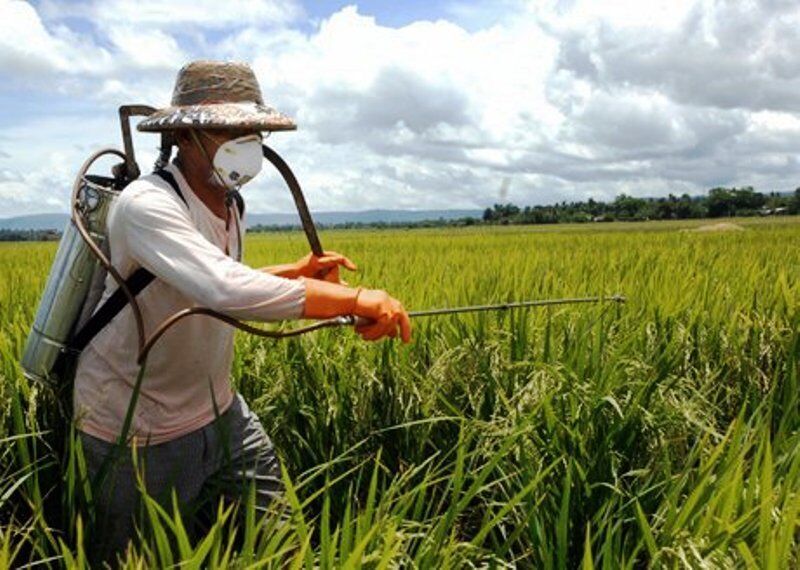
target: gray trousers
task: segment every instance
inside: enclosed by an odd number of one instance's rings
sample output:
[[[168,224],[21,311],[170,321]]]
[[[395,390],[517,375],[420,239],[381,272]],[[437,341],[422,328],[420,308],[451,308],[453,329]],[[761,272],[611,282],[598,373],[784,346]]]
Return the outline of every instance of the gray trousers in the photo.
[[[271,502],[283,495],[280,465],[272,444],[256,415],[250,410],[241,395],[237,393],[231,406],[213,422],[195,431],[165,443],[137,448],[135,466],[129,449],[120,450],[101,486],[94,492],[96,537],[88,543],[95,561],[111,561],[124,550],[129,539],[135,538],[137,521],[142,521],[143,507],[137,481],[137,472],[145,484],[147,493],[172,514],[172,492],[176,494],[185,525],[191,534],[203,532],[213,520],[220,499],[233,502],[245,499],[254,487],[257,519],[267,511]],[[116,445],[80,432],[89,477],[92,481],[105,460]]]

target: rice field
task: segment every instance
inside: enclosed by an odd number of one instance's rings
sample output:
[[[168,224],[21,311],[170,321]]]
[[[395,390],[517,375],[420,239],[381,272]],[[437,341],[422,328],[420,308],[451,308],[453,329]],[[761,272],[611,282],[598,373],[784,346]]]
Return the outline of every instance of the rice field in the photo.
[[[796,568],[800,560],[800,218],[725,221],[744,230],[695,231],[703,222],[414,230],[322,232],[322,243],[353,258],[361,270],[344,276],[350,283],[387,289],[410,309],[531,299],[624,294],[627,304],[580,305],[416,319],[412,344],[362,342],[351,330],[325,330],[292,340],[269,342],[239,333],[232,380],[258,414],[279,451],[286,475],[285,523],[276,515],[257,520],[251,505],[222,509],[208,534],[191,540],[173,506],[149,501],[141,535],[119,565],[130,568],[471,568]],[[81,455],[68,431],[54,434],[52,396],[24,380],[18,362],[55,250],[54,243],[0,244],[0,566],[86,567],[92,555],[92,515]],[[301,233],[248,235],[244,257],[252,267],[292,260],[308,251]],[[66,439],[66,452],[54,449]]]

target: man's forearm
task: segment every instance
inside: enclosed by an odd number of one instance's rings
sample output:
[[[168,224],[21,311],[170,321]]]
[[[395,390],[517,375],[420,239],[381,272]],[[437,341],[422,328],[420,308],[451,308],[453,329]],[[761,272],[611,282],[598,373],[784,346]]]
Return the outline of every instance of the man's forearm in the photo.
[[[288,279],[296,279],[301,275],[295,263],[288,263],[286,264],[281,264],[263,267],[259,269],[260,271]]]

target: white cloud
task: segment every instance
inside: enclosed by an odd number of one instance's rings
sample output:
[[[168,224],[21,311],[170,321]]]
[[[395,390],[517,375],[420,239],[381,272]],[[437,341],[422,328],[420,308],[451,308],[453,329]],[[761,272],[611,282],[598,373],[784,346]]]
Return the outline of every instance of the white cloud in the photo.
[[[66,93],[83,102],[37,122],[16,118],[0,130],[0,189],[5,205],[23,183],[37,199],[12,202],[28,210],[66,198],[60,192],[91,148],[119,139],[115,107],[125,102],[167,105],[177,68],[192,58],[240,59],[253,63],[267,100],[298,120],[298,132],[277,134],[269,141],[295,169],[314,210],[348,210],[375,207],[483,207],[503,197],[524,204],[591,197],[612,199],[618,192],[647,195],[701,191],[719,184],[752,184],[767,190],[795,188],[800,172],[797,150],[800,146],[800,66],[793,54],[800,51],[800,6],[782,1],[723,2],[689,0],[599,3],[589,0],[449,2],[445,8],[448,18],[396,27],[382,26],[362,8],[344,7],[314,25],[304,22],[300,4],[262,1],[90,2],[76,4],[39,3],[39,12],[25,3],[0,0],[0,73],[35,93]],[[264,175],[247,189],[250,212],[292,210],[290,198],[275,175]],[[152,137],[139,137],[141,163],[150,164],[156,142]],[[50,129],[55,134],[44,139],[37,129]],[[43,174],[60,176],[55,187]],[[79,34],[74,18],[84,20]]]
[[[800,100],[796,97],[800,84],[800,64],[794,55],[800,48],[800,4],[762,1],[758,2],[699,2],[681,12],[680,26],[661,29],[654,25],[632,28],[612,25],[603,20],[582,21],[576,26],[572,17],[566,17],[553,25],[562,41],[561,67],[574,73],[577,77],[588,78],[600,86],[645,87],[674,99],[677,103],[730,108],[785,110],[800,111]],[[595,3],[582,3],[575,11],[582,13],[585,7]]]
[[[390,196],[394,204],[406,195],[421,208],[434,203],[454,207],[478,207],[485,204],[485,186],[495,187],[497,174],[486,168],[511,161],[520,148],[542,139],[542,132],[556,131],[562,116],[546,97],[545,82],[557,52],[557,44],[530,20],[471,33],[447,21],[421,22],[395,29],[379,25],[352,7],[341,10],[323,23],[316,34],[285,33],[279,36],[261,36],[248,30],[228,39],[221,47],[228,57],[252,58],[267,97],[296,118],[301,132],[309,133],[302,147],[314,156],[316,168],[337,171],[346,167],[352,174],[348,180],[359,180],[359,172],[371,168],[365,156],[373,156],[377,161],[404,160],[408,167],[390,173],[420,171],[401,191],[386,192],[381,189],[397,188],[397,181],[385,173],[374,174],[352,188],[354,199],[339,205],[337,209],[369,202],[369,195]],[[339,159],[329,164],[323,158],[322,146],[333,146]],[[458,168],[472,168],[470,177],[451,178]],[[315,200],[328,203],[330,192]],[[440,189],[447,186],[449,198]]]
[[[49,0],[42,3],[42,12],[49,18],[56,19],[79,16],[90,19],[100,25],[118,25],[122,23],[129,26],[146,28],[169,29],[196,26],[209,29],[224,29],[234,27],[287,25],[301,18],[304,12],[300,4],[295,0],[134,0],[89,0],[66,3]]]
[[[13,79],[32,77],[42,73],[57,72],[69,75],[91,74],[102,73],[111,67],[112,59],[108,51],[84,40],[64,26],[57,26],[50,30],[46,29],[34,8],[26,2],[15,0],[0,0],[0,73],[5,73]]]
[[[161,69],[173,71],[176,63],[187,60],[188,56],[180,47],[175,38],[157,29],[148,29],[143,26],[125,25],[112,25],[108,30],[108,38],[118,50],[117,57],[122,59],[131,67],[139,69]]]
[[[598,25],[616,30],[659,31],[663,32],[678,29],[683,23],[688,13],[698,5],[707,3],[694,0],[650,0],[646,2],[639,0],[617,0],[606,2],[599,2],[591,0],[580,0],[567,2],[557,1],[541,3],[542,8],[530,10],[549,24],[559,29],[587,29]]]
[[[475,122],[488,133],[508,134],[520,114],[524,113],[546,123],[557,121],[557,114],[544,95],[543,84],[557,50],[557,44],[530,20],[508,28],[494,28],[472,33],[446,21],[420,22],[397,29],[379,26],[372,17],[362,15],[353,7],[347,7],[323,22],[318,33],[308,37],[288,37],[290,49],[276,47],[288,38],[241,37],[227,44],[228,49],[252,41],[252,47],[244,52],[254,55],[254,64],[268,89],[289,89],[292,93],[314,99],[315,94],[330,92],[341,96],[368,97],[385,88],[387,77],[405,76],[420,89],[420,95],[423,99],[432,86],[454,93],[466,102]],[[412,118],[415,111],[414,104],[392,108],[388,100],[384,112],[388,114],[403,113]],[[313,122],[324,108],[303,108]]]

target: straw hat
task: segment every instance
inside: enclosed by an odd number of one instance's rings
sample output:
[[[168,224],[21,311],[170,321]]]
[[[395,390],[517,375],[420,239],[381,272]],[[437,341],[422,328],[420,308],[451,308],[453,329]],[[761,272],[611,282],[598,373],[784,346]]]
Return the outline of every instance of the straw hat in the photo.
[[[293,130],[297,127],[291,119],[264,103],[260,87],[252,70],[247,64],[236,62],[196,61],[184,66],[178,73],[170,106],[156,111],[137,125],[138,131],[151,132],[191,128],[214,129],[251,129],[255,131],[272,131]]]

